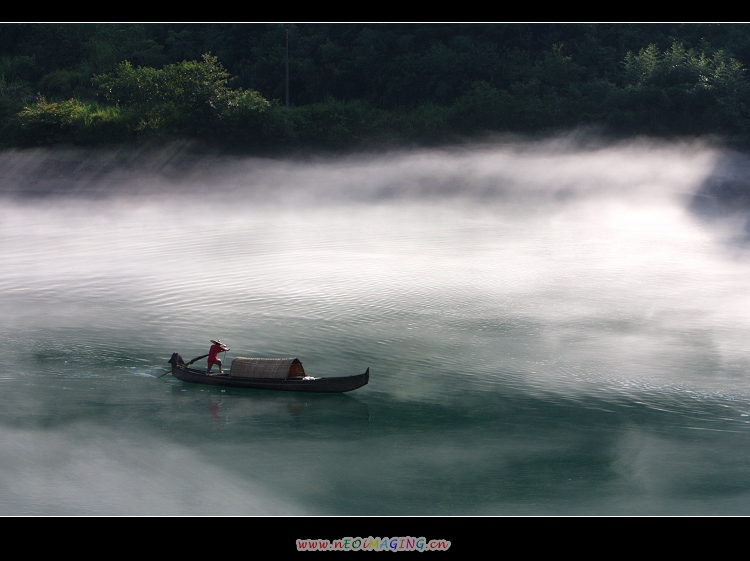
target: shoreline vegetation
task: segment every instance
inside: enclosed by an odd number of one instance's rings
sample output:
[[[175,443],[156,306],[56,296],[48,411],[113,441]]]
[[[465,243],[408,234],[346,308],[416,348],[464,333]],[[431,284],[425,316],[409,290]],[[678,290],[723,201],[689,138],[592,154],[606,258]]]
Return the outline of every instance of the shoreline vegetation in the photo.
[[[58,24],[0,23],[0,148],[156,146],[183,141],[221,152],[262,155],[311,151],[330,152],[452,145],[496,135],[546,136],[574,130],[593,130],[603,137],[714,138],[744,147],[750,145],[750,27],[740,24]]]

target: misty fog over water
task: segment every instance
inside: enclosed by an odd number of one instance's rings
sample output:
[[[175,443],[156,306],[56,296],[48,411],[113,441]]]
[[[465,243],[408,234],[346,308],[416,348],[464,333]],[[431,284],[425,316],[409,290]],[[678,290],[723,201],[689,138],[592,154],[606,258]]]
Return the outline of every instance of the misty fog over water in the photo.
[[[7,360],[0,383],[0,514],[493,515],[538,514],[748,514],[750,391],[750,259],[748,234],[750,157],[701,142],[582,142],[574,137],[359,155],[282,158],[198,157],[181,146],[147,152],[11,151],[0,154],[0,348]],[[341,376],[371,371],[370,384],[348,395],[311,395],[191,386],[163,374],[173,350],[187,359],[207,353],[211,338],[222,338],[234,356],[298,357],[312,376]]]

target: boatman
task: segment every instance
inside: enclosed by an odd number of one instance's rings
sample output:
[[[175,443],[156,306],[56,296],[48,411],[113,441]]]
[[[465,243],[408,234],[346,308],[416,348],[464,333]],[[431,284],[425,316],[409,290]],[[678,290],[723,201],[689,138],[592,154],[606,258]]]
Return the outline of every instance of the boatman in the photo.
[[[212,345],[210,348],[207,361],[207,369],[206,373],[209,375],[214,364],[218,364],[219,370],[219,374],[223,374],[223,367],[221,359],[217,358],[219,353],[231,350],[219,340],[211,340]]]

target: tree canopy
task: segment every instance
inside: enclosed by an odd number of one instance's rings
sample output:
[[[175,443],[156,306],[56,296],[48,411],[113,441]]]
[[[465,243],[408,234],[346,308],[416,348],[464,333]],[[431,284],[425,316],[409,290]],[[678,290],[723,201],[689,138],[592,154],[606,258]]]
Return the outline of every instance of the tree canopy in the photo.
[[[186,136],[238,147],[318,145],[348,146],[367,141],[439,142],[489,132],[537,132],[584,126],[602,127],[617,134],[697,135],[716,134],[745,140],[750,132],[747,67],[750,62],[750,29],[740,24],[105,24],[0,24],[0,136],[2,146],[63,142],[84,143],[123,142]],[[291,108],[284,108],[287,85],[291,93]]]

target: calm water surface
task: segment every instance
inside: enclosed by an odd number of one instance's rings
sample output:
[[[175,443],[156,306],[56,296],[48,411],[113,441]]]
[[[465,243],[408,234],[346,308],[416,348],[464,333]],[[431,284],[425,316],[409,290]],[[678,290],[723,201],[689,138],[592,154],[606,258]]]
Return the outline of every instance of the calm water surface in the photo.
[[[0,225],[0,347],[7,364],[0,377],[0,515],[749,515],[750,511],[750,265],[741,213],[708,220],[690,205],[723,160],[721,152],[693,145],[625,145],[583,149],[553,141],[326,160],[211,160],[174,176],[177,165],[155,154],[148,164],[104,166],[102,155],[69,172],[78,155],[34,152],[5,154]],[[220,338],[233,349],[226,356],[298,357],[310,376],[343,376],[371,370],[370,385],[344,395],[311,395],[202,387],[161,375],[173,350],[188,359],[207,353],[210,338]],[[68,166],[63,178],[46,171],[54,164]]]

